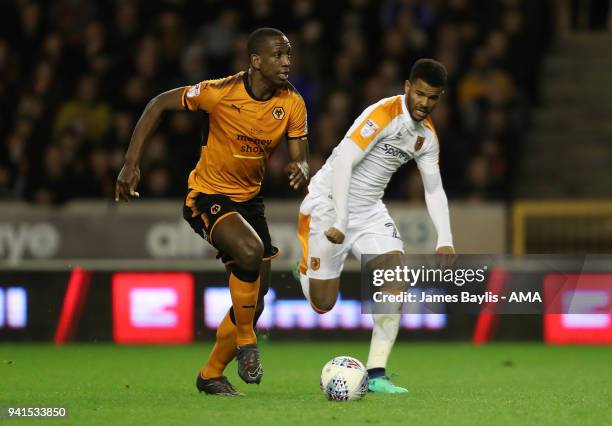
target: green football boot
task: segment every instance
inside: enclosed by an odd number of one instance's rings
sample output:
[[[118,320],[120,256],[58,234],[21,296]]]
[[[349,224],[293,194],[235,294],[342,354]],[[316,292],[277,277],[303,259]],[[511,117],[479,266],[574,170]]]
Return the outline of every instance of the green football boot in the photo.
[[[393,384],[388,376],[382,376],[370,379],[369,378],[368,392],[381,393],[390,394],[407,393],[408,391],[406,388],[400,387]]]
[[[300,283],[301,282],[300,277],[300,273],[299,269],[300,261],[297,261],[293,269],[292,270],[292,276],[294,280],[298,283]]]

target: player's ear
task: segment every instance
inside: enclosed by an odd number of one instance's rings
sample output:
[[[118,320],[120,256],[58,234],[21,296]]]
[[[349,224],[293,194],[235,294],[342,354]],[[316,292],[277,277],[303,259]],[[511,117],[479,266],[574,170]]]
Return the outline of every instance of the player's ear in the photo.
[[[408,94],[409,90],[410,90],[411,84],[409,80],[405,80],[404,87],[405,94]]]
[[[250,63],[252,68],[256,70],[259,70],[261,66],[261,59],[259,55],[255,54],[251,54],[250,57]]]

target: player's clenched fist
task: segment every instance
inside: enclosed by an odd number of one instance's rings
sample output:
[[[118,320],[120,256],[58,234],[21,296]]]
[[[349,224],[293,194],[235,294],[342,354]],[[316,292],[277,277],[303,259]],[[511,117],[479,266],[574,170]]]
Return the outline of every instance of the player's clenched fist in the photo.
[[[325,230],[325,235],[329,241],[335,244],[342,244],[345,238],[345,236],[341,231],[334,227],[330,227],[326,232]]]
[[[138,198],[140,194],[134,190],[136,188],[140,179],[140,171],[138,166],[133,166],[126,164],[124,164],[117,178],[115,196],[115,202],[124,201],[129,201],[129,197]]]
[[[454,248],[451,246],[441,246],[436,251],[436,258],[438,266],[444,269],[451,267],[454,263],[456,258]]]

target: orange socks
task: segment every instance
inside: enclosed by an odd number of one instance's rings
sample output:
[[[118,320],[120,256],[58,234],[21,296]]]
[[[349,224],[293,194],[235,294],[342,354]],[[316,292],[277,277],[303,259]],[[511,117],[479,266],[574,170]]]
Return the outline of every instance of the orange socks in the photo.
[[[231,320],[229,309],[222,321],[219,325],[216,334],[216,342],[206,364],[200,371],[202,377],[208,379],[222,376],[225,368],[231,361],[234,357],[236,352],[236,340],[237,332],[236,327]]]
[[[253,326],[253,322],[258,295],[260,281],[259,277],[253,282],[242,281],[233,274],[230,274],[229,284],[233,307],[237,333],[236,345],[239,346],[256,343],[257,341]]]
[[[231,362],[235,355],[237,346],[256,343],[256,336],[253,327],[253,322],[258,295],[259,287],[259,278],[254,282],[246,282],[239,279],[232,273],[230,276],[230,288],[236,325],[235,326],[230,317],[230,311],[226,314],[222,321],[219,325],[216,334],[216,342],[206,364],[200,371],[201,376],[206,379],[219,377],[223,375],[224,368]]]

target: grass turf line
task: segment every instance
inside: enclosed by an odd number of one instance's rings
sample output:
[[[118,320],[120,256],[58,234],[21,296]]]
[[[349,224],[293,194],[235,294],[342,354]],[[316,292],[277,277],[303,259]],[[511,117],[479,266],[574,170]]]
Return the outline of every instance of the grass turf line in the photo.
[[[455,425],[502,424],[606,424],[612,416],[612,347],[552,347],[539,344],[496,344],[475,348],[466,344],[398,344],[392,354],[389,369],[396,384],[410,388],[407,395],[367,395],[362,401],[337,403],[326,401],[318,387],[320,371],[325,362],[337,355],[350,355],[366,362],[368,343],[271,343],[262,344],[262,358],[266,372],[261,386],[244,384],[237,376],[233,362],[226,371],[231,382],[248,396],[241,398],[213,397],[197,394],[194,384],[196,374],[211,346],[202,344],[186,346],[116,346],[108,344],[88,345],[76,344],[58,348],[48,345],[18,344],[0,344],[0,405],[68,406],[70,420],[61,424],[147,424],[262,425],[449,424]]]

